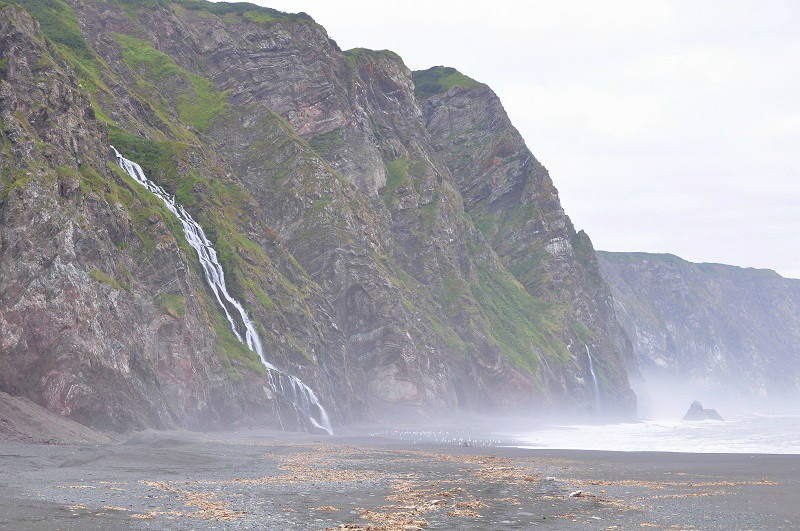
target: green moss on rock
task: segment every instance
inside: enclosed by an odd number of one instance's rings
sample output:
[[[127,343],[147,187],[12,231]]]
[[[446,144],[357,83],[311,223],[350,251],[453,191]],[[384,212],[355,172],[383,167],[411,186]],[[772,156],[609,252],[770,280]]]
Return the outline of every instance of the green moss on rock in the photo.
[[[594,332],[590,329],[584,324],[580,322],[574,322],[570,324],[573,331],[578,338],[581,343],[585,344],[589,344],[595,336]]]
[[[162,293],[157,295],[155,299],[156,305],[162,309],[166,313],[178,319],[183,318],[186,314],[185,297],[179,293]]]
[[[24,8],[39,24],[43,34],[52,41],[67,47],[79,55],[87,58],[92,55],[89,47],[81,31],[78,20],[71,8],[64,2],[60,0],[14,0],[14,2]]]
[[[396,190],[409,182],[409,171],[411,168],[411,162],[404,158],[398,158],[386,165],[386,184],[384,188],[380,193],[380,196],[386,204],[390,203]]]
[[[331,152],[343,144],[343,127],[337,127],[331,131],[317,135],[309,139],[308,142],[309,146],[317,153],[323,155]]]
[[[355,68],[358,60],[366,60],[377,61],[386,60],[400,64],[403,64],[402,58],[395,52],[388,50],[373,50],[365,48],[353,48],[344,52],[344,56],[351,68]]]
[[[507,271],[500,269],[478,268],[478,284],[471,289],[486,316],[488,326],[492,336],[497,342],[502,352],[517,367],[525,370],[532,375],[536,375],[539,366],[537,350],[552,360],[564,362],[569,358],[568,349],[559,336],[565,311],[561,306],[543,301],[530,295],[518,281]]]
[[[261,6],[247,2],[211,2],[204,0],[172,0],[177,4],[186,9],[205,12],[220,16],[232,14],[241,16],[254,22],[264,24],[273,22],[279,20],[299,20],[312,21],[313,19],[308,15],[302,12],[294,14],[282,12],[274,9]]]
[[[135,72],[141,74],[146,82],[156,87],[177,81],[178,90],[174,96],[179,118],[185,124],[190,125],[202,132],[207,131],[214,122],[227,108],[226,92],[219,92],[209,79],[179,67],[171,57],[154,49],[149,42],[126,35],[117,33],[115,36],[121,48],[124,62]]]
[[[109,285],[114,288],[120,290],[127,290],[128,287],[109,275],[97,268],[93,268],[89,273],[89,276],[96,281],[105,284]]]
[[[456,86],[465,87],[479,87],[484,85],[450,67],[436,66],[426,70],[416,71],[413,72],[413,80],[415,87],[415,95],[420,101],[425,100],[434,95],[443,94]]]

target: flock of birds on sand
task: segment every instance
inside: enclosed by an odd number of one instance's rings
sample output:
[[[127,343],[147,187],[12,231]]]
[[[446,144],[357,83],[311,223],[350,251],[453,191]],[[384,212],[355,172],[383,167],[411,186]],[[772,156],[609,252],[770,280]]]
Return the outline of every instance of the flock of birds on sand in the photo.
[[[474,446],[512,446],[518,443],[516,440],[504,440],[496,438],[474,437],[470,437],[444,430],[382,430],[368,433],[370,437],[380,437],[404,441],[409,441],[415,444],[419,443],[424,444],[438,444],[455,445],[467,447]]]

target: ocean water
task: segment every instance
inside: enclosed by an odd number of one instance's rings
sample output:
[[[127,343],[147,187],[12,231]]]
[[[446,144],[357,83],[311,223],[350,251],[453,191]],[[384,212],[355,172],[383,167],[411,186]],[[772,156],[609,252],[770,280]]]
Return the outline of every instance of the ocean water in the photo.
[[[732,417],[722,421],[705,421],[691,422],[679,420],[648,420],[639,422],[602,425],[550,425],[527,432],[497,432],[497,437],[511,442],[510,446],[526,448],[622,451],[649,451],[705,453],[751,453],[800,454],[800,415],[762,415],[753,414]]]

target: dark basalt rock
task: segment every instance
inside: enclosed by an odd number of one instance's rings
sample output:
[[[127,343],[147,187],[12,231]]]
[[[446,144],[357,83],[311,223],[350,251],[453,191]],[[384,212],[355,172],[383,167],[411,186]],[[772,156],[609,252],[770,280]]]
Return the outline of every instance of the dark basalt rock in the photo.
[[[699,401],[694,401],[690,406],[690,407],[683,419],[687,421],[716,420],[722,421],[723,419],[715,409],[705,409]]]

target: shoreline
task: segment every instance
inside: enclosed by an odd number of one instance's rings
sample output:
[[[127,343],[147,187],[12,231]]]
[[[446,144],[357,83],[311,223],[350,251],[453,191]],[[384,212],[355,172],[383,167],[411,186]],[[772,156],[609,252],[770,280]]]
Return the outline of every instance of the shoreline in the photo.
[[[800,518],[800,455],[770,454],[716,454],[530,449],[495,446],[460,446],[452,444],[418,444],[362,435],[332,437],[251,430],[231,433],[143,432],[117,444],[48,446],[0,442],[0,529],[100,529],[112,526],[136,529],[189,529],[197,527],[291,529],[365,529],[376,530],[504,528],[514,529],[555,528],[589,525],[596,528],[631,527],[726,529],[755,528],[791,528]]]

